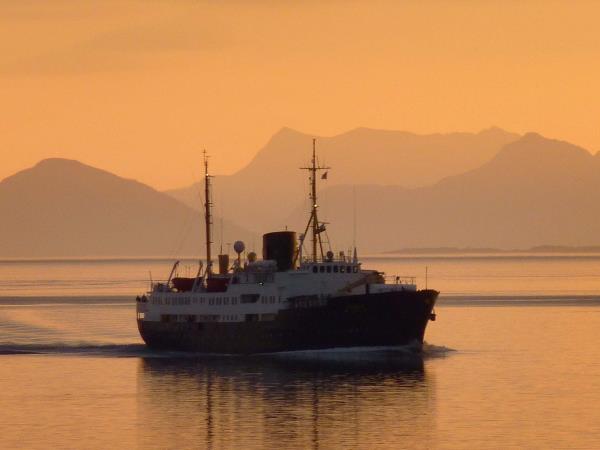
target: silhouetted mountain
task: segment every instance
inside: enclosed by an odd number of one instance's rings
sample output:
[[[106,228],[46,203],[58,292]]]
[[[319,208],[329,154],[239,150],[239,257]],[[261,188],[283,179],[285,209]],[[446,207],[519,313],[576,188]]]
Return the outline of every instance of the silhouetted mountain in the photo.
[[[405,132],[359,128],[337,136],[317,138],[318,153],[321,163],[334,167],[327,179],[327,186],[350,184],[387,184],[411,187],[431,184],[447,176],[462,173],[480,166],[491,159],[504,145],[517,139],[517,135],[493,127],[476,134],[462,133],[419,135]],[[290,214],[299,203],[306,202],[308,188],[307,173],[298,169],[309,164],[312,145],[312,136],[285,128],[277,133],[246,167],[232,176],[215,177],[216,198],[222,203],[224,216],[255,231],[260,232],[270,229]],[[200,186],[190,187],[167,192],[177,199],[197,209],[201,208]]]
[[[358,216],[358,243],[366,251],[381,251],[406,247],[479,247],[518,248],[548,244],[570,246],[586,246],[600,244],[600,159],[579,147],[531,133],[503,148],[493,159],[479,168],[460,175],[449,177],[430,187],[407,189],[395,186],[360,186],[356,188]],[[330,222],[330,235],[335,239],[334,244],[347,247],[352,241],[352,186],[336,186],[324,190],[321,195],[321,219]],[[286,222],[299,229],[305,221],[304,209],[299,208]]]
[[[24,170],[0,182],[0,209],[4,212],[0,225],[0,256],[7,257],[135,255],[197,255],[203,252],[204,227],[199,213],[168,196],[136,181],[124,179],[109,173],[72,160],[58,159],[47,159],[28,169]],[[253,239],[248,233],[226,222],[224,228],[237,238]]]
[[[438,247],[515,249],[546,245],[578,247],[600,245],[600,158],[579,147],[530,133],[502,148],[492,159],[476,169],[445,178],[430,186],[414,188],[370,184],[356,185],[358,244],[363,252],[387,251],[399,248]],[[0,207],[4,213],[0,226],[0,256],[97,256],[190,255],[203,253],[204,229],[201,214],[167,195],[135,181],[125,179],[74,161],[51,158],[0,182]],[[263,151],[249,167],[235,176],[221,178],[221,187],[230,189],[223,208],[227,217],[234,210],[244,223],[266,232],[287,225],[292,229],[302,230],[308,218],[304,192],[299,192],[295,203],[288,196],[289,185],[303,183],[303,174],[296,170],[300,163],[280,160],[276,163]],[[328,222],[334,248],[348,248],[353,241],[353,185],[331,185],[323,180],[321,186],[329,186],[320,192],[320,219]],[[250,245],[260,242],[254,235],[225,221],[225,242],[243,238]],[[306,154],[303,148],[289,152],[291,158]],[[216,219],[214,240],[218,241],[220,221]],[[285,179],[294,173],[298,180]],[[216,191],[217,200],[225,195]],[[286,217],[287,210],[295,210]]]

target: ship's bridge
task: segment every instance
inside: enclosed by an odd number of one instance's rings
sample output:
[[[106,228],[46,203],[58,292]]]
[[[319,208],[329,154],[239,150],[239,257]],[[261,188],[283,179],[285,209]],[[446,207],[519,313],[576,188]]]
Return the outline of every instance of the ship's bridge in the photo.
[[[332,273],[336,274],[341,273],[360,273],[360,263],[356,262],[350,262],[341,260],[335,261],[308,261],[301,263],[300,270],[308,271],[314,273]]]
[[[343,273],[347,274],[352,273],[359,273],[361,270],[361,264],[355,254],[354,257],[346,256],[344,252],[340,251],[338,255],[334,255],[333,251],[329,251],[321,258],[301,258],[299,270],[315,273]]]

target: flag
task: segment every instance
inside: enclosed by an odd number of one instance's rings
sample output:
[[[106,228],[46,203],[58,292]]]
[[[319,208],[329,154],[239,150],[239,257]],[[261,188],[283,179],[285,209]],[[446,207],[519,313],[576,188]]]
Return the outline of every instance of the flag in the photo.
[[[328,172],[324,172],[322,176],[321,175],[321,179],[322,179],[326,180],[328,176]]]

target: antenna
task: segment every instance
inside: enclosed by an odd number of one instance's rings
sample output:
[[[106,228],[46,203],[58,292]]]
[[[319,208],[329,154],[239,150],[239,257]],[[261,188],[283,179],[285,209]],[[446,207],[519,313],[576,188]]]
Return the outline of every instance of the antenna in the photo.
[[[356,185],[353,185],[353,262],[356,263],[358,262],[357,251],[357,246],[356,242],[357,238],[357,214],[356,189]]]
[[[354,185],[353,188],[353,247],[356,248],[357,224],[357,218],[356,197],[356,185]]]
[[[224,205],[222,192],[219,192],[218,195],[219,200],[218,203],[218,207],[220,212],[219,215],[220,237],[220,254],[223,254],[224,234],[224,210],[223,205]]]

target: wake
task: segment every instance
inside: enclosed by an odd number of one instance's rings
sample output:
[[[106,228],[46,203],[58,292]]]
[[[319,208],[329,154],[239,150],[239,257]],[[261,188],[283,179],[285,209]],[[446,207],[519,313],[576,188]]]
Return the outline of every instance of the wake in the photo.
[[[60,355],[102,356],[119,357],[127,357],[150,356],[153,354],[144,344],[122,344],[106,343],[108,344],[80,342],[82,343],[62,342],[54,342],[41,344],[33,343],[26,343],[28,344],[7,342],[5,343],[0,343],[0,355],[17,355],[22,354],[45,355],[43,354],[51,355],[55,354]]]
[[[0,355],[47,355],[109,357],[175,358],[194,358],[227,356],[228,357],[272,357],[293,360],[361,360],[376,359],[382,357],[386,359],[403,359],[414,356],[426,359],[429,358],[444,357],[456,351],[446,346],[424,343],[420,351],[417,345],[395,346],[360,347],[348,347],[312,350],[305,350],[248,355],[210,354],[194,352],[158,350],[152,350],[142,343],[106,343],[84,342],[58,342],[43,343],[18,343],[8,342],[0,343]]]
[[[422,352],[425,357],[443,357],[447,356],[452,353],[456,352],[457,350],[442,345],[438,345],[430,344],[424,341],[422,349]]]

